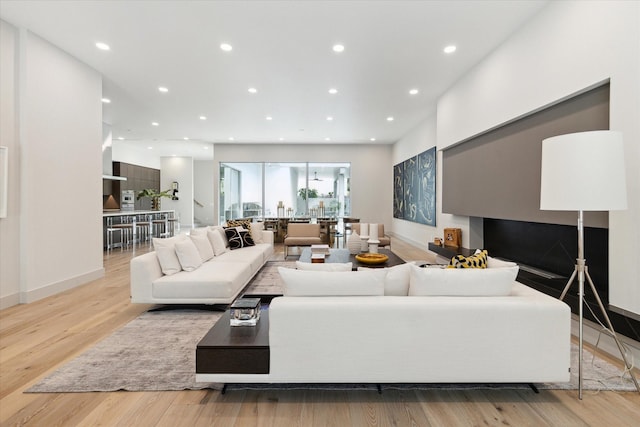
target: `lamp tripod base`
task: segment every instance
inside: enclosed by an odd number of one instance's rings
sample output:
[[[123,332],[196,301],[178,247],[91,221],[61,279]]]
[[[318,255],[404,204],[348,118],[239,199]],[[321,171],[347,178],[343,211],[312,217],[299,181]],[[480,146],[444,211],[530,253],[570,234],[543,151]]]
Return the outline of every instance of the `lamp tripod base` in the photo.
[[[625,366],[635,386],[636,390],[640,393],[640,386],[632,370],[632,366],[628,361],[625,354],[624,349],[615,331],[594,284],[588,272],[588,268],[584,259],[578,259],[574,271],[566,285],[559,299],[563,301],[576,276],[578,276],[579,288],[579,347],[578,370],[578,381],[579,399],[582,400],[582,376],[583,334],[583,326],[584,282],[585,276],[589,284],[608,327],[607,331],[615,341]]]

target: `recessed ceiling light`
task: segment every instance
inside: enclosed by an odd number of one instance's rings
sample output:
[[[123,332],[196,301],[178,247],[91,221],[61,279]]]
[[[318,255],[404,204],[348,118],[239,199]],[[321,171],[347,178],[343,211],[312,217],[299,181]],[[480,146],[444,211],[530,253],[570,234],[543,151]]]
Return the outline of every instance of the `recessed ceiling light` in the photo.
[[[204,146],[203,149],[207,150],[210,148],[208,146]]]
[[[190,139],[187,137],[182,138],[186,141],[187,141]]]
[[[234,141],[234,137],[229,137],[228,140],[230,141]]]
[[[159,123],[157,122],[152,122],[151,124],[154,126],[159,126]]]
[[[385,119],[388,121],[394,121],[394,117],[390,116]]]
[[[337,94],[338,92],[338,90],[334,88],[330,88],[328,92],[331,94]]]
[[[111,100],[107,98],[103,98],[101,99],[102,103],[108,104],[111,103]]]
[[[98,49],[107,51],[110,50],[110,46],[108,44],[101,42],[96,42],[95,46],[98,48]]]
[[[451,53],[455,52],[457,48],[455,45],[450,45],[448,46],[447,46],[443,49],[444,53],[450,54]]]
[[[198,117],[200,118],[198,119],[205,121],[203,120],[207,120],[207,117],[202,115]]]
[[[410,95],[415,95],[419,93],[419,90],[414,88],[415,89],[411,89],[409,92]]]
[[[328,141],[332,140],[328,137],[327,137],[323,140]]]
[[[280,136],[279,141],[284,141],[284,139],[285,138],[281,137]]]
[[[167,93],[168,92],[168,88],[161,86],[157,88],[159,89],[158,90],[163,93]]]
[[[372,142],[377,140],[375,139],[377,138],[370,138],[370,142],[371,140]]]
[[[120,140],[124,140],[126,138],[122,137],[119,137],[116,139]]]
[[[150,150],[151,150],[154,148],[151,146],[146,147]]]
[[[340,44],[335,44],[332,48],[334,52],[335,52],[339,53],[344,51],[345,48],[344,45]]]
[[[228,52],[232,50],[233,48],[230,44],[224,43],[223,42],[220,46],[220,47],[223,51]]]
[[[253,87],[250,87],[248,90],[248,92],[253,94],[257,93],[257,89]]]
[[[270,116],[266,116],[266,120],[269,121],[271,121],[273,118]]]
[[[333,117],[331,116],[327,116],[326,119],[328,121],[333,121]]]

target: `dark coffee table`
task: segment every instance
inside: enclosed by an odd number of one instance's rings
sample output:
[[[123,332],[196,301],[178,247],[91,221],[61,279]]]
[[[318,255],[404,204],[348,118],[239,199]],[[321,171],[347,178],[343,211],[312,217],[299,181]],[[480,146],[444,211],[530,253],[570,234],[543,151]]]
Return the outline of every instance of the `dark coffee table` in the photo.
[[[386,255],[390,258],[385,263],[374,265],[362,263],[355,258],[355,255],[350,254],[349,250],[345,249],[329,249],[330,253],[325,259],[325,263],[344,263],[353,262],[353,270],[357,270],[358,267],[379,268],[397,266],[406,262],[403,260],[390,250],[386,249],[379,249],[378,253]],[[311,262],[311,248],[305,248],[301,253],[299,261],[304,262]]]
[[[196,374],[223,373],[246,374],[268,374],[270,357],[269,346],[269,318],[267,306],[263,306],[257,326],[240,326],[234,327],[230,326],[230,312],[226,311],[197,345],[196,352]]]

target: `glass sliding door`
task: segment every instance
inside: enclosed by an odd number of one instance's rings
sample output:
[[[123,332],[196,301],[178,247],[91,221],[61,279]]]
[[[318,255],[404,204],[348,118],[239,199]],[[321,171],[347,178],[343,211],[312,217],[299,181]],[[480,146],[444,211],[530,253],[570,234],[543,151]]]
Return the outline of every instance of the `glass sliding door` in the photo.
[[[263,163],[220,163],[220,192],[219,211],[220,225],[229,219],[250,218],[261,218],[263,215],[262,185],[263,181]]]

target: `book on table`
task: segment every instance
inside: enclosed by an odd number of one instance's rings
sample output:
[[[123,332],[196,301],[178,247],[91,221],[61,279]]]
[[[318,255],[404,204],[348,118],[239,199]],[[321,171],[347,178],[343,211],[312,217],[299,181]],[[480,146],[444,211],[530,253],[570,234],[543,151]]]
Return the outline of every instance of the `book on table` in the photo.
[[[317,244],[315,245],[311,245],[311,251],[312,255],[315,254],[322,254],[327,255],[330,253],[328,244]]]

